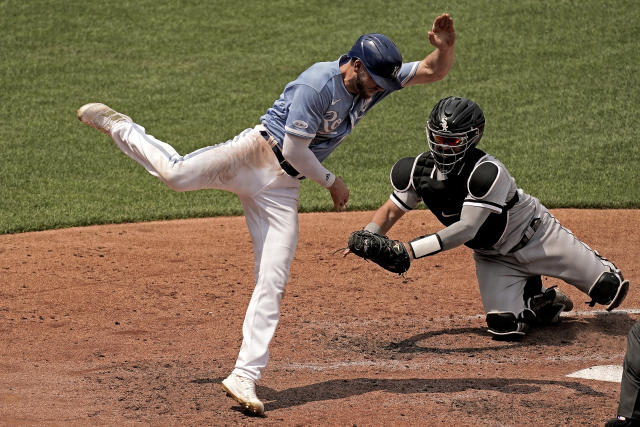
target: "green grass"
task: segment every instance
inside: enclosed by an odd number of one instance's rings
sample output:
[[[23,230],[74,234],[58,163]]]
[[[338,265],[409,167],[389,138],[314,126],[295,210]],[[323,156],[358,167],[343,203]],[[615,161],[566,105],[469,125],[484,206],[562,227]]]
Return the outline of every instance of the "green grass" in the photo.
[[[426,36],[434,17],[445,10],[453,15],[458,34],[456,64],[445,81],[399,91],[373,109],[324,165],[344,178],[351,190],[351,209],[376,209],[389,195],[388,171],[396,159],[426,150],[423,127],[429,110],[439,98],[453,94],[469,96],[482,106],[488,121],[481,147],[503,160],[521,187],[551,207],[640,208],[638,126],[640,86],[637,40],[640,35],[640,4],[631,0],[609,2],[566,0],[495,2],[487,0],[453,2],[383,1],[333,3],[320,1],[129,1],[113,3],[30,0],[26,2],[0,0],[0,211],[0,234],[89,224],[241,214],[236,196],[220,191],[172,192],[126,156],[105,136],[77,122],[74,111],[85,102],[102,101],[131,116],[155,136],[173,145],[182,154],[226,140],[255,123],[291,80],[314,61],[333,60],[346,51],[362,32],[384,32],[396,42],[406,60],[422,59],[431,49]],[[332,206],[328,192],[312,182],[302,183],[301,211],[329,210]]]

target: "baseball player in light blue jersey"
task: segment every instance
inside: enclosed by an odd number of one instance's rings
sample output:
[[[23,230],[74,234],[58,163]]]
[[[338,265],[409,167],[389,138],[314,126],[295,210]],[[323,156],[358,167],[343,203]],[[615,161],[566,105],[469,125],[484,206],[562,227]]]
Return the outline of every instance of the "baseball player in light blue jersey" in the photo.
[[[390,174],[393,191],[388,201],[377,210],[365,230],[384,235],[403,215],[423,202],[444,226],[441,230],[416,238],[407,244],[407,249],[414,259],[431,256],[464,244],[473,249],[477,278],[489,332],[498,339],[520,339],[531,326],[558,322],[560,313],[573,309],[573,302],[557,287],[544,288],[542,284],[541,275],[558,278],[572,285],[591,298],[590,305],[602,304],[608,312],[619,306],[627,295],[629,283],[615,265],[580,240],[557,220],[539,200],[520,189],[506,168],[498,159],[476,147],[484,133],[485,117],[479,106],[468,98],[448,97],[439,101],[431,111],[426,129],[429,151],[416,156],[400,159],[393,167]]]
[[[170,145],[155,138],[129,117],[99,103],[86,104],[79,109],[77,115],[82,122],[110,136],[122,151],[177,192],[204,189],[222,189],[237,194],[242,204],[247,225],[253,242],[255,262],[255,288],[244,319],[242,343],[234,370],[222,383],[222,388],[250,414],[264,414],[264,406],[255,393],[255,383],[260,379],[268,359],[268,347],[279,321],[281,300],[287,281],[298,238],[298,195],[300,179],[306,177],[327,188],[332,198],[336,210],[347,210],[349,190],[341,178],[325,168],[321,163],[344,139],[367,111],[388,95],[407,86],[435,82],[445,77],[453,64],[455,36],[452,18],[445,13],[435,19],[427,38],[435,49],[420,61],[403,63],[401,53],[389,38],[381,34],[365,34],[358,39],[347,54],[334,61],[315,63],[287,85],[281,95],[260,119],[260,125],[245,130],[231,140],[182,156]]]

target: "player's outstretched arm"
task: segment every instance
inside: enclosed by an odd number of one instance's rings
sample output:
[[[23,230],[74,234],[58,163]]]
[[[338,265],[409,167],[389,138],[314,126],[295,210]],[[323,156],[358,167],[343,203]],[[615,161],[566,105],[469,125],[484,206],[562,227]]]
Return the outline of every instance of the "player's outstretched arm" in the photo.
[[[464,205],[461,212],[461,219],[436,233],[421,236],[414,239],[408,244],[408,249],[413,258],[416,259],[435,254],[461,245],[469,241],[474,238],[480,228],[491,212],[489,209],[468,205]]]
[[[379,234],[386,234],[400,218],[404,215],[405,211],[401,210],[391,199],[388,199],[375,213],[370,223],[364,228]],[[378,227],[378,231],[374,229],[374,225]]]
[[[436,48],[435,50],[422,60],[415,75],[406,85],[424,84],[434,82],[443,79],[448,73],[454,62],[454,48],[456,37],[453,20],[449,14],[445,13],[437,17],[434,21],[432,29],[428,34],[429,43]]]

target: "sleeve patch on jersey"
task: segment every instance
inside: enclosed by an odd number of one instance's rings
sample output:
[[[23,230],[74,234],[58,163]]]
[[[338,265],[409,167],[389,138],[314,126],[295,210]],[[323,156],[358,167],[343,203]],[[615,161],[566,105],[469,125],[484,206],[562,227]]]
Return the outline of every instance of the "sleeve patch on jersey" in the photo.
[[[398,191],[404,191],[408,190],[411,184],[412,173],[414,158],[410,157],[406,157],[397,161],[392,168],[390,174],[390,178],[393,188]]]
[[[487,196],[496,182],[499,174],[499,168],[495,163],[489,162],[483,162],[474,169],[468,181],[468,189],[471,196],[477,199],[481,199]]]
[[[305,129],[308,128],[308,125],[305,121],[301,120],[296,120],[291,124],[296,127],[301,129]]]

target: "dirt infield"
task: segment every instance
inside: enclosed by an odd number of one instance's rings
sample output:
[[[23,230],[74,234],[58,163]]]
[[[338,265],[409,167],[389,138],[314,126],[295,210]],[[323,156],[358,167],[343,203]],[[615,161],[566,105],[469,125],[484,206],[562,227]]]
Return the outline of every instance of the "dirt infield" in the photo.
[[[271,347],[271,361],[256,391],[265,403],[266,418],[245,417],[234,402],[225,396],[219,384],[233,367],[241,340],[241,326],[253,285],[252,245],[242,217],[101,226],[0,236],[0,424],[6,425],[235,425],[525,425],[602,425],[616,410],[619,391],[618,383],[571,378],[566,374],[596,365],[620,365],[624,355],[627,331],[637,319],[640,300],[638,259],[640,210],[600,211],[561,209],[552,211],[565,226],[620,267],[632,286],[620,312],[606,313],[583,304],[588,298],[567,284],[558,283],[577,305],[558,326],[533,331],[525,340],[515,343],[495,341],[487,334],[470,250],[463,247],[415,262],[403,279],[352,256],[345,258],[335,251],[345,246],[348,233],[368,223],[372,212],[305,214],[300,215],[300,241],[282,307],[282,318]],[[407,214],[390,235],[406,240],[439,227],[429,213],[418,211]]]

